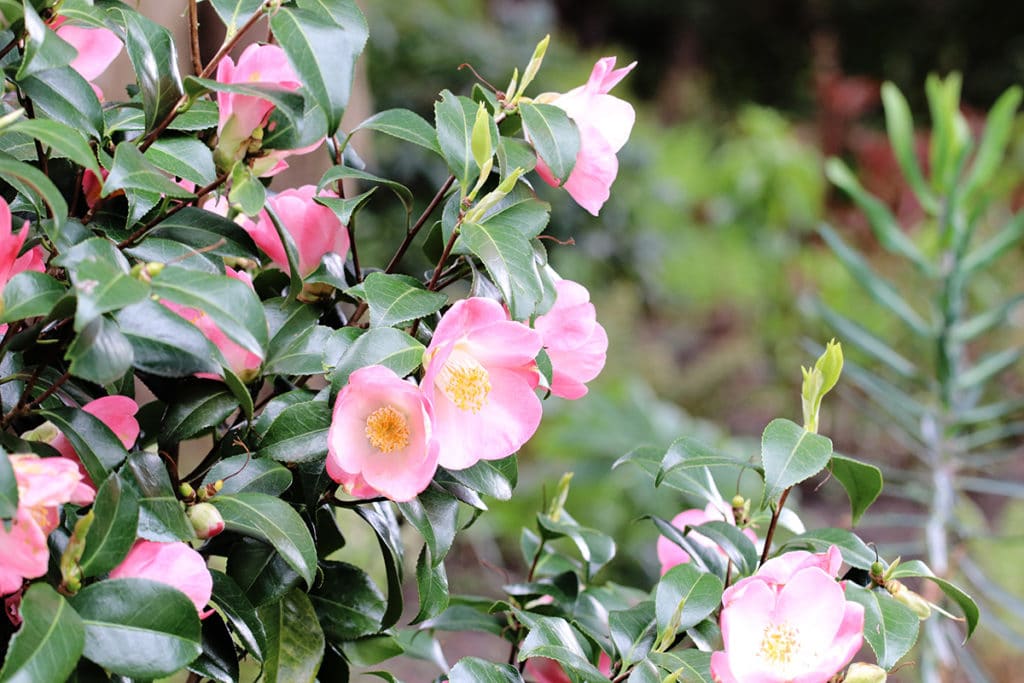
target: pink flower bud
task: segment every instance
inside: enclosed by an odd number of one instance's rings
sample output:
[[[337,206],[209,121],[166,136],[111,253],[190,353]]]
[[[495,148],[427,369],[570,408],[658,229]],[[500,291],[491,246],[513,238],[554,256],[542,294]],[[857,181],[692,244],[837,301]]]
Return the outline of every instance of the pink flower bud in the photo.
[[[198,538],[205,540],[214,537],[223,531],[225,525],[222,517],[217,508],[209,503],[202,502],[188,508],[187,513],[193,528]]]
[[[209,601],[212,594],[212,577],[206,565],[205,559],[187,543],[180,542],[161,543],[141,539],[136,541],[124,560],[110,572],[110,578],[142,578],[164,583],[185,593],[193,603],[202,618],[213,612],[204,613],[203,609]]]

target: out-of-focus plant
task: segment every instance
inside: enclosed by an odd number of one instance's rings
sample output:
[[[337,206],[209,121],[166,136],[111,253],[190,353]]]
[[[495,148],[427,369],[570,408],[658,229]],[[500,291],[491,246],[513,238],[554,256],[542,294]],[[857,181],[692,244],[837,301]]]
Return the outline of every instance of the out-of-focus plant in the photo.
[[[884,203],[865,191],[852,171],[839,159],[828,160],[827,175],[863,212],[879,244],[888,252],[884,276],[860,250],[827,224],[819,234],[869,297],[858,309],[838,311],[824,302],[814,306],[829,330],[850,345],[858,362],[848,365],[846,376],[867,396],[869,413],[909,458],[887,466],[892,493],[912,502],[917,511],[907,518],[887,517],[907,552],[923,555],[940,577],[967,581],[984,603],[994,606],[984,623],[1013,646],[1019,645],[1024,621],[1020,600],[1009,600],[969,551],[973,536],[991,533],[978,513],[979,495],[1019,500],[1024,490],[1018,482],[1022,401],[1006,391],[1015,385],[1011,376],[1024,352],[1014,316],[1022,300],[1015,266],[1002,263],[1024,237],[1024,216],[1011,214],[1000,198],[998,179],[1022,94],[1020,88],[1009,89],[992,107],[979,140],[959,110],[960,78],[954,74],[945,79],[929,77],[926,90],[933,120],[926,173],[918,157],[909,106],[900,91],[889,82],[882,89],[889,138],[903,176],[927,217],[911,230],[901,225]],[[952,670],[974,681],[989,680],[970,649],[959,649],[959,635],[945,622],[929,622],[921,648],[922,677],[927,681],[949,680]],[[878,330],[879,312],[885,315],[886,331]]]

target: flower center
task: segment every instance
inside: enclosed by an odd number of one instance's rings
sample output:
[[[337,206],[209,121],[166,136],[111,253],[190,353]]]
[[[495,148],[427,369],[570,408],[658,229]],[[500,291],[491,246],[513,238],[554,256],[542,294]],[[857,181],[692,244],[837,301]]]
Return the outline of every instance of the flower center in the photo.
[[[473,356],[463,351],[455,350],[451,354],[438,374],[435,384],[460,410],[478,413],[486,404],[491,388],[488,372]]]
[[[799,651],[798,630],[786,623],[770,624],[765,628],[758,655],[774,666],[784,668],[789,666]]]
[[[406,418],[392,406],[388,405],[377,409],[366,418],[365,432],[366,438],[372,446],[382,453],[390,453],[405,448],[410,443],[410,431]]]

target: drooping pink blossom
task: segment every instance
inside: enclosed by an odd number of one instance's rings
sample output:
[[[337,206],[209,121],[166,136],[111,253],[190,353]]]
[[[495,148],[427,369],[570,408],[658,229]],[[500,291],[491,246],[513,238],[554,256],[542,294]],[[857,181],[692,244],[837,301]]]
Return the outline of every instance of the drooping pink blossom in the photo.
[[[438,444],[433,434],[430,407],[419,387],[398,377],[392,370],[377,364],[354,371],[337,397],[328,434],[327,473],[352,495],[365,498],[380,495],[401,502],[412,500],[428,486],[437,468]]]
[[[331,209],[315,202],[316,186],[305,185],[300,187],[286,190],[268,197],[267,203],[276,214],[296,245],[300,274],[304,277],[316,270],[325,254],[334,252],[345,258],[349,248],[348,232]],[[246,219],[241,225],[257,244],[282,271],[290,273],[286,252],[279,235],[268,213],[265,209],[255,220]],[[324,192],[321,196],[337,196],[330,192]]]
[[[422,387],[433,407],[435,430],[440,446],[439,464],[450,469],[464,469],[481,460],[499,459],[514,453],[535,433],[541,418],[541,403],[534,391],[538,381],[535,359],[542,345],[541,334],[523,324],[509,320],[507,312],[496,300],[474,297],[456,302],[442,318],[424,355],[426,369]]]
[[[77,55],[69,65],[91,84],[98,97],[103,100],[103,93],[97,86],[91,83],[105,71],[121,52],[122,44],[117,35],[108,29],[67,25],[65,17],[59,17],[50,24],[57,35],[77,50]]]
[[[584,384],[594,379],[604,367],[608,345],[608,338],[604,328],[596,321],[596,312],[586,288],[571,280],[558,280],[556,284],[557,297],[554,306],[546,313],[537,317],[533,327],[542,335],[544,347],[552,365],[551,394],[569,399],[579,399],[589,391]]]
[[[596,63],[587,83],[561,95],[539,97],[538,101],[552,104],[562,109],[576,123],[580,137],[580,147],[574,168],[563,186],[573,199],[586,210],[596,216],[610,194],[610,187],[617,174],[618,162],[616,155],[628,139],[635,121],[635,111],[628,102],[607,93],[635,67],[636,62],[615,70],[616,57],[605,57]],[[559,184],[544,161],[538,158],[537,171],[545,181],[554,186]]]
[[[735,524],[731,511],[724,501],[719,500],[708,503],[704,509],[689,509],[678,514],[671,521],[672,525],[681,530],[688,526],[694,527],[712,521],[724,521]],[[687,552],[664,536],[659,536],[656,546],[657,555],[661,568],[662,576],[676,565],[690,562],[690,556]],[[726,553],[715,542],[696,531],[692,531],[686,537],[706,547],[713,548],[724,557]],[[757,538],[753,530],[745,528],[742,533],[756,544]]]
[[[738,582],[724,592],[720,620],[724,650],[712,653],[711,672],[717,683],[811,683],[828,680],[850,662],[863,643],[864,610],[861,605],[846,600],[843,585],[837,582],[832,569],[836,558],[842,559],[834,546],[823,555],[802,554],[796,558],[779,557],[772,568],[767,562],[757,573]]]
[[[35,455],[9,455],[17,486],[19,499],[17,512],[8,531],[0,523],[0,596],[19,590],[24,579],[36,578],[46,573],[50,554],[47,545],[47,537],[59,525],[59,506],[74,500],[76,494],[81,494],[82,480],[79,470],[75,463],[64,458],[41,458]],[[89,487],[90,495],[78,503],[85,504],[91,502],[95,492]]]
[[[218,92],[217,97],[219,111],[217,157],[224,166],[241,159],[251,152],[258,151],[269,118],[276,106],[268,100],[257,96],[225,92]],[[283,49],[276,45],[252,44],[244,50],[236,64],[230,57],[225,57],[218,65],[216,80],[222,83],[269,86],[290,92],[301,88],[301,80],[292,67]],[[273,176],[289,166],[284,160],[287,155],[308,153],[320,146],[321,140],[308,147],[294,150],[274,150],[259,157],[253,164],[253,172],[259,176]]]
[[[196,326],[220,352],[224,359],[226,366],[244,382],[252,381],[258,374],[263,358],[230,339],[204,311],[161,299],[161,303]],[[252,280],[247,272],[224,268],[227,276],[244,282],[252,289]],[[212,379],[223,379],[220,375],[208,373],[197,373],[197,376]]]
[[[109,573],[110,578],[142,578],[164,583],[185,593],[195,606],[198,613],[203,619],[213,612],[203,612],[212,595],[212,577],[208,569],[204,558],[188,544],[180,541],[172,542],[157,542],[139,539],[134,544],[122,562]]]

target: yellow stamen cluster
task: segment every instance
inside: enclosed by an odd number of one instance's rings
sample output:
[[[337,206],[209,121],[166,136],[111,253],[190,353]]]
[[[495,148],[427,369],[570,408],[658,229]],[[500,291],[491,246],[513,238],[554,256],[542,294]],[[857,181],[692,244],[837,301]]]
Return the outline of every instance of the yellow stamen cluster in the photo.
[[[785,667],[789,665],[797,654],[799,648],[798,641],[799,631],[785,622],[781,624],[769,624],[765,628],[759,652],[759,656],[773,665]]]
[[[437,384],[448,398],[461,410],[477,414],[486,404],[492,387],[486,369],[470,355],[456,351],[451,355],[438,375]]]
[[[382,453],[391,453],[402,449],[410,444],[410,430],[405,416],[389,405],[377,409],[367,417],[365,425],[365,436],[372,446]]]

